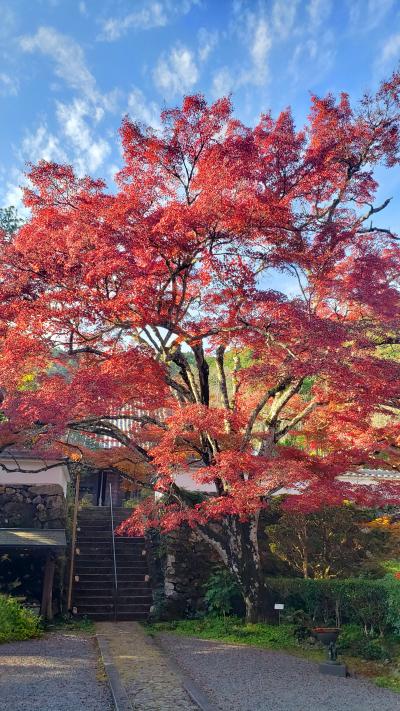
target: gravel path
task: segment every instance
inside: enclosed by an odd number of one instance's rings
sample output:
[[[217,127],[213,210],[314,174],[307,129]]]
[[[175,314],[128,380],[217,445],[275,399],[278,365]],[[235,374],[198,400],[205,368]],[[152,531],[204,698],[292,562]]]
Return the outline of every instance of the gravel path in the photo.
[[[145,632],[138,622],[102,622],[96,624],[96,631],[106,642],[110,653],[133,708],[138,711],[198,711],[198,707],[191,701],[181,682],[180,676],[176,672],[168,657],[158,648]]]
[[[359,679],[330,677],[320,674],[316,664],[283,653],[242,646],[182,637],[169,634],[161,634],[161,640],[164,648],[205,692],[221,711],[394,711],[400,708],[400,695]]]
[[[98,654],[94,639],[68,633],[54,633],[39,639],[5,644],[0,646],[0,711],[111,711],[113,707],[108,686],[98,660]]]

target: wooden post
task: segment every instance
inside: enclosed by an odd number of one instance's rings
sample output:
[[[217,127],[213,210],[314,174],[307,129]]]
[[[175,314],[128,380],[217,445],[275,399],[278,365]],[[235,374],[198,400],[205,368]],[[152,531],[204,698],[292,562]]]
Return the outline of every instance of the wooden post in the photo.
[[[55,568],[55,555],[51,553],[47,555],[45,565],[43,580],[42,596],[40,613],[43,618],[47,620],[53,620],[52,594]]]
[[[72,604],[72,598],[73,580],[74,572],[75,554],[76,542],[77,520],[79,501],[80,479],[80,469],[78,469],[75,484],[75,494],[73,515],[71,539],[71,548],[70,561],[69,578],[67,600],[67,610],[71,612]]]

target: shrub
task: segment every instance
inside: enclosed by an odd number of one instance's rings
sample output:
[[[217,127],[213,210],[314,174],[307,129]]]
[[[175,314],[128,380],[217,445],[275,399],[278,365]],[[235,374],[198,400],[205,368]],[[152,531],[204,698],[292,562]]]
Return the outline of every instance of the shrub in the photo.
[[[395,580],[392,575],[388,575],[378,580],[356,579],[334,580],[325,580],[282,578],[267,578],[267,585],[277,600],[285,603],[287,612],[301,610],[309,615],[314,625],[319,623],[340,626],[344,623],[359,625],[369,634],[377,633],[382,634],[392,631],[400,635],[400,582]]]
[[[241,594],[238,586],[231,573],[225,569],[217,569],[208,579],[205,585],[205,594],[204,598],[208,609],[211,614],[225,616],[237,612],[241,604]]]
[[[390,654],[388,650],[381,640],[377,639],[373,639],[366,642],[359,650],[360,656],[366,660],[377,661],[382,661],[386,659],[390,659]]]
[[[0,643],[16,640],[23,640],[38,636],[41,634],[40,619],[31,611],[26,609],[14,598],[2,595],[0,595]]]
[[[297,641],[301,643],[309,639],[311,635],[312,625],[311,619],[309,615],[303,610],[296,610],[285,614],[285,622],[293,625],[293,634]]]
[[[360,650],[366,641],[366,636],[361,627],[355,624],[349,624],[342,627],[338,641],[339,652],[344,651],[354,655],[358,655]]]

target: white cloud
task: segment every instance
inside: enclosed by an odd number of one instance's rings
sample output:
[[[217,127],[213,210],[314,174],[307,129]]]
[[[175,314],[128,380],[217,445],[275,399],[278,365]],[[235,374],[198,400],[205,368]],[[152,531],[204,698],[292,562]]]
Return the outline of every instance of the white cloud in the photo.
[[[170,53],[161,57],[156,66],[153,73],[153,78],[158,89],[166,95],[171,96],[188,91],[195,85],[199,77],[199,72],[192,52],[186,47],[182,45],[177,45],[171,49]]]
[[[180,0],[176,3],[175,0],[159,0],[155,1],[143,0],[140,2],[136,1],[137,10],[123,17],[112,17],[102,22],[102,32],[99,38],[108,41],[115,41],[125,34],[131,29],[147,30],[152,28],[165,26],[177,16],[183,14],[187,14],[194,5],[198,4],[198,0]]]
[[[83,100],[79,99],[75,99],[71,104],[57,103],[57,117],[63,134],[70,143],[75,153],[74,163],[79,174],[91,173],[97,171],[111,151],[109,143],[103,138],[99,137],[96,140],[93,135],[93,128],[88,121],[96,123],[103,117],[101,111],[96,115],[93,116],[91,106]]]
[[[218,31],[209,31],[204,28],[200,28],[198,32],[198,43],[199,41],[198,55],[200,62],[206,61],[211,52],[214,50],[218,43]]]
[[[56,117],[59,128],[58,135],[48,134],[44,124],[26,138],[21,149],[25,157],[30,152],[34,158],[28,157],[33,163],[42,158],[59,162],[72,162],[79,175],[96,172],[100,168],[111,151],[108,141],[97,133],[97,127],[107,111],[114,111],[120,95],[118,89],[104,96],[97,88],[95,78],[88,68],[82,48],[71,38],[50,27],[40,27],[35,35],[22,37],[19,44],[25,52],[40,52],[53,60],[55,74],[77,93],[70,103],[56,102]]]
[[[147,102],[143,93],[140,89],[135,87],[133,88],[128,97],[128,108],[130,116],[135,120],[143,123],[147,126],[150,126],[156,130],[161,128],[160,117],[160,109],[154,101]]]
[[[250,53],[253,63],[253,69],[252,73],[253,77],[253,83],[258,84],[264,84],[268,75],[267,57],[272,45],[271,35],[270,37],[269,27],[265,19],[261,18],[258,18],[255,24]]]
[[[48,56],[54,61],[55,67],[55,74],[66,82],[65,83],[73,89],[77,90],[92,100],[99,101],[99,94],[96,88],[96,82],[94,77],[87,67],[83,50],[78,43],[68,36],[60,33],[52,27],[46,27],[42,26],[38,30],[35,35],[25,36],[20,39],[20,45],[24,52],[33,52],[37,51]]]
[[[310,0],[310,1],[307,7],[311,28],[315,30],[320,27],[323,23],[327,21],[330,15],[332,7],[332,3],[331,0]]]
[[[78,8],[81,15],[84,16],[88,16],[88,11],[86,3],[82,0],[83,1],[79,2]]]
[[[0,197],[2,206],[6,207],[10,206],[14,206],[22,216],[28,215],[28,211],[24,207],[22,201],[22,186],[26,183],[26,179],[23,173],[14,167],[6,182],[3,178],[2,183],[4,187]]]
[[[19,88],[19,84],[18,80],[5,73],[1,72],[0,75],[0,95],[5,96],[9,95],[10,96],[17,96]]]
[[[213,77],[212,86],[212,90],[213,96],[218,98],[222,96],[225,96],[230,93],[235,89],[237,84],[237,80],[232,74],[229,68],[225,66],[221,68],[216,71]]]
[[[298,0],[275,0],[272,10],[272,24],[274,30],[280,38],[285,39],[290,35],[294,25],[298,4]]]
[[[26,131],[20,146],[16,151],[17,158],[21,164],[31,163],[35,164],[41,160],[63,162],[67,161],[67,156],[61,144],[60,138],[49,131],[46,123],[42,122],[34,132]],[[10,170],[7,181],[3,178],[2,182],[4,186],[0,199],[2,205],[6,206],[13,205],[23,217],[28,217],[29,211],[24,206],[22,202],[23,195],[22,190],[29,183],[26,176],[22,169],[15,167]]]
[[[269,22],[262,12],[256,13],[243,10],[242,4],[236,3],[234,8],[236,15],[233,30],[245,46],[250,60],[238,69],[231,67],[224,66],[216,70],[213,76],[212,85],[212,90],[214,97],[225,95],[242,87],[252,85],[263,86],[267,83],[269,75],[268,57],[272,46],[272,39]]]
[[[394,69],[400,60],[400,33],[396,33],[387,38],[383,45],[379,56],[375,64],[375,68],[380,72],[388,70]]]
[[[15,13],[8,4],[2,3],[0,8],[1,12],[0,33],[0,40],[7,39],[13,32],[15,28],[16,24],[16,17]]]
[[[299,81],[305,77],[308,77],[308,83],[309,87],[321,79],[328,70],[332,67],[336,53],[334,37],[330,30],[315,37],[311,37],[305,41],[296,45],[292,58],[289,64],[289,71],[295,81]]]
[[[21,144],[21,147],[19,152],[20,156],[24,161],[28,161],[32,163],[36,163],[41,160],[61,162],[65,161],[67,157],[62,147],[61,147],[59,138],[53,134],[49,132],[48,127],[46,123],[41,123],[34,132],[27,132]]]
[[[384,19],[388,13],[395,5],[395,0],[348,0],[350,20],[353,30],[358,31],[370,31],[379,25]]]

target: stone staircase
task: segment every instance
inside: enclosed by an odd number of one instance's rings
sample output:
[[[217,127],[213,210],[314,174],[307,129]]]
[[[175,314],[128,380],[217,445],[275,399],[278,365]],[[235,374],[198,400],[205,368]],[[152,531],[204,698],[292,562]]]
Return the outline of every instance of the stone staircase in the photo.
[[[144,537],[123,537],[115,536],[117,583],[115,590],[114,560],[113,555],[111,515],[109,507],[82,508],[78,515],[78,524],[74,575],[73,604],[77,614],[96,620],[143,620],[147,619],[152,601],[151,589],[147,580],[148,573]],[[127,518],[128,513],[127,509],[117,508],[114,512],[114,527]]]

